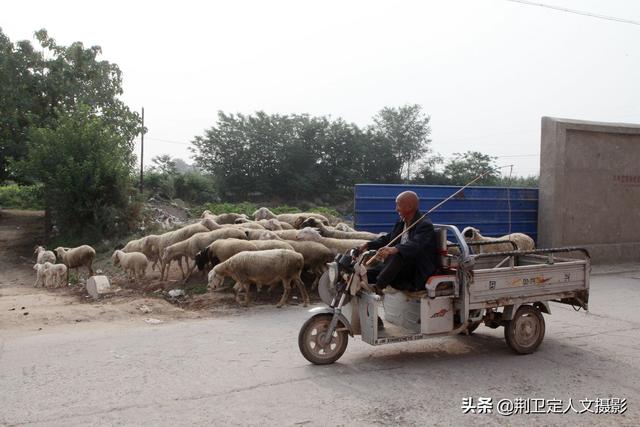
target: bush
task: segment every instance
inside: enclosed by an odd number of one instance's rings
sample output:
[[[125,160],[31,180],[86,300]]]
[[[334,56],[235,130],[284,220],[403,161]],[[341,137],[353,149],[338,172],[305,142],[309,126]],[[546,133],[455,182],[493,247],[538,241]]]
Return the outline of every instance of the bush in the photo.
[[[40,210],[44,209],[42,187],[41,185],[37,185],[23,186],[15,184],[10,184],[12,185],[0,186],[0,206],[3,208],[7,208],[31,210]]]
[[[198,172],[186,172],[181,174],[175,175],[173,183],[174,185],[175,197],[191,203],[199,203],[213,202],[219,200],[213,179]]]
[[[51,210],[52,220],[63,237],[76,238],[89,242],[94,242],[105,236],[121,235],[130,231],[138,222],[139,204],[137,193],[133,187],[132,175],[135,159],[133,155],[133,143],[129,141],[101,117],[90,113],[87,107],[82,107],[77,110],[61,115],[55,128],[31,128],[28,157],[22,165],[24,171],[31,179],[43,183],[45,204]]]

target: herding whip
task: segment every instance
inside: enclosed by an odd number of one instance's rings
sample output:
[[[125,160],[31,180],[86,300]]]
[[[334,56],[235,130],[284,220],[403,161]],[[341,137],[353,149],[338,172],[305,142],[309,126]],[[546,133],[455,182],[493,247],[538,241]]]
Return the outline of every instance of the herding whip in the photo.
[[[386,245],[383,247],[388,247],[394,243],[429,214],[431,213],[448,201],[453,198],[465,189],[494,170],[509,167],[513,167],[513,165],[505,165],[507,166],[498,167],[494,169],[489,169],[485,172],[479,175],[471,181],[462,187],[450,196],[439,203],[424,214],[417,220],[402,232]],[[378,253],[381,248],[364,264],[369,265],[378,257]]]

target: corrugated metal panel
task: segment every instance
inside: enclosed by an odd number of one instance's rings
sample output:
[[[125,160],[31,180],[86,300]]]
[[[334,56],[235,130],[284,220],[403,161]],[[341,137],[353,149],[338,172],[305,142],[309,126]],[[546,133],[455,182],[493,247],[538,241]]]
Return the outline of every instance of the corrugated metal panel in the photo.
[[[475,187],[470,187],[429,215],[433,223],[450,224],[456,225],[461,231],[464,227],[471,226],[478,228],[483,235],[497,237],[512,232],[522,232],[537,240],[538,188]],[[420,198],[420,211],[426,212],[440,202],[455,193],[461,187],[453,186],[431,186],[376,184],[356,184],[355,189],[355,212],[354,223],[356,229],[374,232],[388,232],[399,218],[395,210],[395,198],[400,192],[408,190],[416,192]],[[511,228],[509,224],[509,198],[511,214]]]

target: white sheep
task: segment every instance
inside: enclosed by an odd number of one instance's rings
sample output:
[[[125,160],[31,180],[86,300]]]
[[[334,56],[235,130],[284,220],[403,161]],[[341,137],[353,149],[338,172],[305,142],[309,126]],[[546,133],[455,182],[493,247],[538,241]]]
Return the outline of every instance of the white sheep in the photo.
[[[56,287],[64,285],[63,281],[67,274],[67,269],[66,265],[62,264],[52,264],[47,262],[44,264],[46,268],[44,272],[45,280],[45,285],[49,286],[53,284]]]
[[[337,230],[342,231],[351,232],[355,232],[356,230],[347,224],[343,222],[339,222],[341,223],[336,224],[334,228]]]
[[[325,225],[329,225],[328,219],[324,216],[320,214],[308,212],[297,213],[281,214],[276,215],[267,208],[265,207],[261,207],[253,213],[254,218],[255,220],[268,219],[276,219],[281,222],[285,222],[291,225],[296,229],[296,221],[303,221],[310,217],[314,217],[322,221]]]
[[[56,259],[55,254],[51,251],[47,250],[42,246],[36,246],[33,253],[37,255],[37,263],[39,264],[43,264],[46,262],[55,263]]]
[[[169,267],[172,260],[178,260],[184,281],[188,280],[197,265],[196,263],[191,267],[188,260],[191,259],[195,260],[197,253],[201,251],[214,242],[219,239],[235,238],[238,239],[246,239],[245,231],[234,228],[222,228],[222,229],[206,232],[197,233],[187,239],[172,245],[164,249],[161,257],[162,263],[167,270],[163,269],[161,278],[165,280],[168,278]],[[182,269],[181,261],[184,257],[187,261],[187,275]]]
[[[59,247],[54,250],[58,259],[67,266],[66,283],[69,283],[69,269],[77,269],[82,266],[87,267],[89,273],[89,277],[93,276],[92,264],[96,254],[96,252],[90,245],[84,245],[74,248],[67,248]]]
[[[248,240],[280,240],[280,238],[276,232],[267,230],[261,230],[245,229],[245,235]]]
[[[307,227],[298,231],[295,240],[314,241],[322,244],[328,248],[331,249],[334,255],[339,253],[341,254],[355,247],[358,247],[367,242],[369,240],[346,239],[339,239],[324,237],[314,228]]]
[[[129,278],[133,279],[136,278],[140,279],[144,278],[148,264],[148,260],[145,254],[141,252],[131,252],[127,253],[121,250],[116,250],[112,255],[112,262],[114,266],[120,265]]]
[[[244,305],[248,305],[250,298],[250,284],[258,286],[275,284],[281,281],[284,288],[282,297],[276,307],[281,307],[287,302],[292,282],[296,284],[303,298],[305,307],[309,302],[309,297],[300,278],[301,271],[304,265],[304,260],[302,255],[293,251],[284,249],[272,249],[270,250],[241,252],[214,267],[209,274],[209,284],[212,289],[217,289],[223,282],[225,277],[230,277],[237,282],[235,287],[238,291],[237,301],[240,302],[239,295],[241,291],[245,291]]]
[[[128,242],[121,250],[126,253],[139,252],[143,253],[147,258],[149,262],[153,262],[152,266],[152,270],[154,270],[159,260],[156,252],[152,244],[147,244],[147,241],[153,242],[156,236],[157,235],[150,235],[134,240]]]
[[[298,230],[294,229],[288,229],[284,230],[277,230],[272,232],[279,238],[285,240],[297,240]]]
[[[531,250],[535,249],[535,244],[533,239],[525,234],[521,233],[514,233],[500,237],[495,238],[482,236],[479,230],[473,227],[466,227],[462,232],[465,240],[475,253],[500,252],[518,250]],[[516,244],[516,249],[511,243],[500,243],[485,245],[473,245],[473,242],[490,242],[497,241],[500,240],[509,240]]]
[[[214,267],[221,262],[225,261],[237,253],[245,251],[257,251],[258,249],[254,243],[255,241],[244,240],[235,238],[218,239],[212,243],[196,255],[196,262],[198,269],[203,270],[208,262]]]
[[[350,239],[373,240],[379,237],[378,234],[362,231],[342,231],[325,225],[320,221],[315,218],[308,218],[302,222],[302,228],[308,227],[317,228],[322,236],[339,239]]]
[[[229,213],[225,213],[217,215],[213,215],[209,210],[206,210],[202,213],[201,218],[207,218],[211,219],[217,223],[221,225],[228,224],[234,224],[237,219],[241,218],[248,219],[248,218],[245,214]]]
[[[45,271],[51,263],[46,262],[41,264],[39,263],[33,264],[33,268],[36,272],[36,279],[33,286],[36,287],[39,285],[45,286]]]
[[[315,276],[311,286],[314,290],[317,286],[321,276],[327,268],[327,263],[332,262],[334,258],[334,252],[323,244],[312,241],[290,241],[285,241],[292,246],[295,251],[303,255],[304,261],[304,268]]]
[[[166,268],[162,259],[162,254],[165,248],[174,244],[185,240],[197,233],[210,231],[208,227],[199,223],[188,225],[177,230],[165,233],[159,236],[158,238],[150,239],[148,243],[155,249],[157,258],[160,260],[161,278],[163,278],[165,273]],[[180,258],[179,263],[182,270],[182,262]]]

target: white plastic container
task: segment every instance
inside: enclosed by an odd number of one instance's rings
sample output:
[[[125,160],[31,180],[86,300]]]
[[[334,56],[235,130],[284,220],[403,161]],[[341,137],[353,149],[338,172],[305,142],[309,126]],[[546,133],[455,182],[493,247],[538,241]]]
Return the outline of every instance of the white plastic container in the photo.
[[[430,334],[448,332],[453,329],[453,307],[452,298],[447,296],[448,297],[422,298],[420,307],[422,320],[421,327],[421,333]]]
[[[421,304],[420,299],[412,299],[408,300],[406,294],[401,291],[390,293],[385,293],[383,302],[384,308],[384,316],[386,321],[417,333],[421,331],[420,322],[420,316]]]

